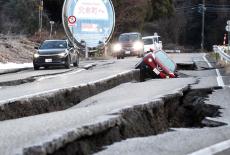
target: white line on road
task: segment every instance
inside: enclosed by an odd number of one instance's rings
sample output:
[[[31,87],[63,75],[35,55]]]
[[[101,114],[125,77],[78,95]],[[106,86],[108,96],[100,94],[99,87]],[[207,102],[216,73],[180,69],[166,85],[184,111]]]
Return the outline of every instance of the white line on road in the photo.
[[[200,150],[196,152],[189,154],[187,155],[212,155],[223,151],[230,148],[230,140],[228,140],[223,142],[222,142],[208,147]]]
[[[57,77],[62,77],[67,75],[71,75],[77,73],[78,73],[85,70],[86,69],[82,69],[72,72],[63,74],[48,76],[42,77],[35,81],[41,81],[47,79],[49,79]]]
[[[47,79],[58,77],[62,77],[68,75],[70,75],[81,72],[81,71],[85,71],[87,69],[82,69],[72,72],[70,72],[62,74],[47,76],[45,76],[38,79],[35,81],[41,81]],[[90,63],[92,64],[85,65],[84,68],[89,68],[97,65],[95,64],[97,63]]]
[[[225,85],[221,75],[218,69],[215,70],[217,75],[217,80],[218,86],[224,87]],[[206,62],[208,64],[209,68],[212,68],[213,67],[209,62],[206,57],[206,54],[204,54],[203,58]]]

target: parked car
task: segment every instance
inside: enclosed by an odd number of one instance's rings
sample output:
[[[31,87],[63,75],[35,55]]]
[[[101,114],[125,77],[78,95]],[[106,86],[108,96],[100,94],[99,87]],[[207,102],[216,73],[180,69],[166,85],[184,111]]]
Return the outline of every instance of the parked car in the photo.
[[[74,47],[68,40],[46,40],[39,46],[41,47],[35,47],[37,50],[35,54],[34,52],[33,60],[34,70],[39,70],[40,67],[44,67],[47,68],[50,66],[65,66],[65,68],[69,69],[71,64],[73,64],[76,68],[79,64],[79,53]]]
[[[140,69],[141,77],[141,81],[144,81],[144,79],[149,78],[175,78],[178,76],[176,71],[177,67],[176,63],[162,50],[155,51],[151,50],[151,52],[147,53],[143,58],[135,67],[136,69]]]
[[[133,32],[131,33],[124,33],[119,36],[118,43],[117,43],[113,45],[113,52],[117,58],[118,59],[122,58],[122,59],[126,56],[142,56],[144,52],[144,46],[141,34],[137,32]]]
[[[157,51],[158,50],[162,50],[162,42],[160,40],[160,36],[156,33],[155,32],[154,36],[147,36],[142,38],[144,43],[144,53],[149,53],[147,52],[151,50],[150,49]]]

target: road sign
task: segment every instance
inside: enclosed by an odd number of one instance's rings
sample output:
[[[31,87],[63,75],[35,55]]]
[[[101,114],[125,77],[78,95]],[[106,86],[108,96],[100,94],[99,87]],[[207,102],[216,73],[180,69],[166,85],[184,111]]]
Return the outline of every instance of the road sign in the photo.
[[[115,22],[115,15],[114,8],[112,2],[112,0],[65,0],[63,8],[63,14],[62,12],[63,19],[63,23],[66,34],[71,41],[75,41],[72,43],[78,46],[82,46],[80,42],[85,41],[87,46],[91,48],[98,47],[103,43],[106,44],[110,39],[114,30]]]
[[[225,29],[226,29],[226,31],[230,32],[230,25],[227,25]]]
[[[77,20],[75,16],[69,16],[68,19],[68,26],[75,26]]]
[[[230,25],[230,20],[228,20],[227,23],[227,25]]]
[[[69,16],[68,21],[69,24],[75,24],[76,22],[76,17],[74,16]]]

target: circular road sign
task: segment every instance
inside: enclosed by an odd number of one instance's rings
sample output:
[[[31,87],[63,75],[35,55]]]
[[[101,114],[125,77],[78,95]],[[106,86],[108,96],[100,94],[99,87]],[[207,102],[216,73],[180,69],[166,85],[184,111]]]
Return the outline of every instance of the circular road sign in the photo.
[[[230,32],[230,25],[227,25],[225,29],[226,29],[226,31]]]
[[[71,24],[75,24],[76,22],[76,17],[74,16],[69,16],[68,19],[68,23]]]
[[[78,46],[82,46],[81,42],[85,42],[87,46],[92,48],[101,46],[102,44],[106,44],[109,40],[111,37],[114,30],[115,22],[115,14],[113,5],[111,1],[112,0],[65,0],[62,15],[64,28],[68,38],[76,45]]]

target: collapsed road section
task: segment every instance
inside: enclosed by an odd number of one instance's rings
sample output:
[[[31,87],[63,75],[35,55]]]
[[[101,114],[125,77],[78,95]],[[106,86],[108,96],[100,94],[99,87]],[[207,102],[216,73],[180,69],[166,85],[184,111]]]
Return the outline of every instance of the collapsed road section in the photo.
[[[125,72],[119,74],[86,84],[82,85],[59,90],[55,90],[48,93],[40,94],[34,96],[30,96],[15,100],[9,102],[1,103],[0,108],[0,120],[14,119],[17,118],[35,115],[45,113],[62,110],[69,108],[77,104],[83,100],[87,98],[97,94],[121,84],[126,82],[137,81],[139,80],[139,70],[133,70]]]
[[[211,105],[207,106],[202,102],[213,89],[211,88],[203,90],[195,90],[191,91],[189,85],[197,82],[192,78],[182,78],[178,84],[177,79],[160,80],[153,80],[141,83],[126,83],[107,91],[94,96],[83,101],[76,106],[67,110],[12,120],[8,121],[4,121],[0,123],[1,132],[0,153],[5,154],[90,154],[101,150],[103,146],[131,137],[135,137],[153,135],[170,130],[170,127],[201,127],[210,125],[202,123],[206,116],[213,117],[219,116],[219,111],[220,107]],[[193,115],[187,115],[191,109],[195,112]],[[225,123],[215,122],[216,126],[224,125]],[[162,84],[168,86],[157,90]],[[197,118],[192,120],[191,116]],[[188,92],[194,92],[192,95]],[[198,113],[197,109],[201,109]]]

